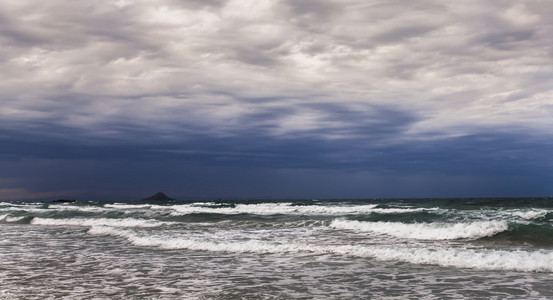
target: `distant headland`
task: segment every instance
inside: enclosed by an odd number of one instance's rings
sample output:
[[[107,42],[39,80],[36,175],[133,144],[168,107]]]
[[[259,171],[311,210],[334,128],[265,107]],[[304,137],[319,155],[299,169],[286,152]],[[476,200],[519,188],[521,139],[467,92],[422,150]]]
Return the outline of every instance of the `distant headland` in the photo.
[[[159,192],[149,197],[142,199],[144,201],[157,201],[172,200],[176,200],[174,199],[169,197],[165,194],[163,192]]]
[[[53,203],[72,203],[77,201],[74,199],[55,199],[57,200],[52,200]]]

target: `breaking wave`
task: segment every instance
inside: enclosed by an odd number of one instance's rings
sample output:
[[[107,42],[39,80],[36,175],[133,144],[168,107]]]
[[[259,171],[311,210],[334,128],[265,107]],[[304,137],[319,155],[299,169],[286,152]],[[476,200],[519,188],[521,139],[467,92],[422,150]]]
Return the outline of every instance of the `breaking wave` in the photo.
[[[281,244],[255,240],[236,242],[220,241],[222,242],[188,239],[179,239],[166,236],[142,236],[132,231],[103,226],[93,226],[88,232],[95,235],[109,235],[124,238],[135,246],[152,247],[163,249],[179,249],[220,252],[277,254],[300,253],[331,254],[370,258],[381,261],[394,261],[418,264],[438,265],[446,267],[469,268],[483,270],[506,270],[532,272],[553,272],[553,251],[540,250],[536,251],[516,251],[481,249],[451,248],[424,248],[396,246],[335,245],[314,245],[294,243]]]
[[[548,210],[542,209],[531,209],[529,210],[513,210],[507,211],[507,214],[524,219],[529,220],[537,219],[545,217],[549,212]]]
[[[68,211],[72,211],[93,212],[104,212],[109,211],[112,209],[96,206],[86,206],[66,205],[49,205],[48,208],[49,210]]]
[[[122,209],[138,209],[149,208],[153,205],[147,204],[127,204],[119,203],[115,203],[113,204],[106,204],[103,206],[107,208]]]
[[[97,218],[67,218],[63,219],[47,218],[42,218],[36,217],[31,220],[30,224],[41,225],[59,225],[82,226],[102,226],[125,227],[157,227],[168,224],[170,224],[173,222],[164,222],[153,220],[137,219],[131,218],[119,219]]]
[[[340,206],[306,205],[307,206],[292,205],[292,203],[275,203],[253,204],[241,204],[222,206],[218,204],[204,203],[199,204],[191,204],[166,206],[152,205],[150,209],[160,209],[164,210],[169,209],[173,210],[173,215],[179,215],[205,213],[218,214],[242,214],[273,215],[283,214],[292,215],[352,215],[376,213],[405,213],[429,210],[434,210],[436,209],[418,208],[377,208],[377,204],[363,205]]]
[[[465,239],[477,239],[492,236],[504,231],[508,230],[508,223],[505,221],[480,221],[469,223],[416,223],[412,224],[393,222],[363,222],[338,219],[332,221],[330,225],[334,229],[352,230],[377,233],[401,238],[425,240],[442,240]]]
[[[9,222],[7,223],[15,222],[19,221],[25,218],[26,217],[13,217],[7,214],[2,214],[4,215],[0,215],[0,221]]]

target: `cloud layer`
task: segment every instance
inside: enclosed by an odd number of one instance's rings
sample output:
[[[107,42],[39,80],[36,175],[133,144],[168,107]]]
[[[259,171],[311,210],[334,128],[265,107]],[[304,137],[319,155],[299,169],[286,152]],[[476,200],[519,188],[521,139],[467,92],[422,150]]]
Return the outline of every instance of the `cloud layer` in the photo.
[[[2,147],[0,159],[12,166],[17,160],[87,160],[126,159],[137,162],[147,158],[165,166],[170,159],[182,162],[194,161],[198,168],[209,166],[251,166],[268,171],[319,169],[382,172],[390,170],[399,174],[417,174],[429,168],[440,174],[457,165],[451,172],[482,174],[482,168],[498,172],[509,165],[542,175],[553,163],[543,152],[550,149],[553,135],[553,48],[553,5],[538,0],[519,3],[500,1],[376,1],[284,0],[176,1],[172,0],[62,1],[53,0],[42,3],[27,1],[0,1],[0,140]],[[24,186],[5,186],[13,191]],[[63,190],[75,190],[68,184]],[[540,165],[539,171],[529,166]]]

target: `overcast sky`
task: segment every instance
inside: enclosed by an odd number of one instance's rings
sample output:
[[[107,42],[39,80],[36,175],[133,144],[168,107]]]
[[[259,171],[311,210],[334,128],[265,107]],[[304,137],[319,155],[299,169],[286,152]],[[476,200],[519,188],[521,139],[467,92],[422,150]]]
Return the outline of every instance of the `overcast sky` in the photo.
[[[549,1],[315,0],[158,0],[18,1],[0,0],[0,200],[71,198],[83,199],[140,199],[161,190],[176,198],[323,198],[515,196],[552,196],[553,188],[553,2]]]

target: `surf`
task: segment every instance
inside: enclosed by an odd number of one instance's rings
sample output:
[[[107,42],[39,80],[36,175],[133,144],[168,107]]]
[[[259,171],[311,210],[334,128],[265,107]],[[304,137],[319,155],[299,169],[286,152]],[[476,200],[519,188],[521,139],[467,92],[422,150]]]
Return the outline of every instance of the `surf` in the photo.
[[[423,240],[444,240],[467,239],[477,239],[492,236],[508,230],[508,222],[504,221],[480,221],[468,223],[417,223],[381,222],[363,222],[352,220],[336,219],[331,222],[330,227],[337,229],[350,230],[383,234],[399,238]]]

